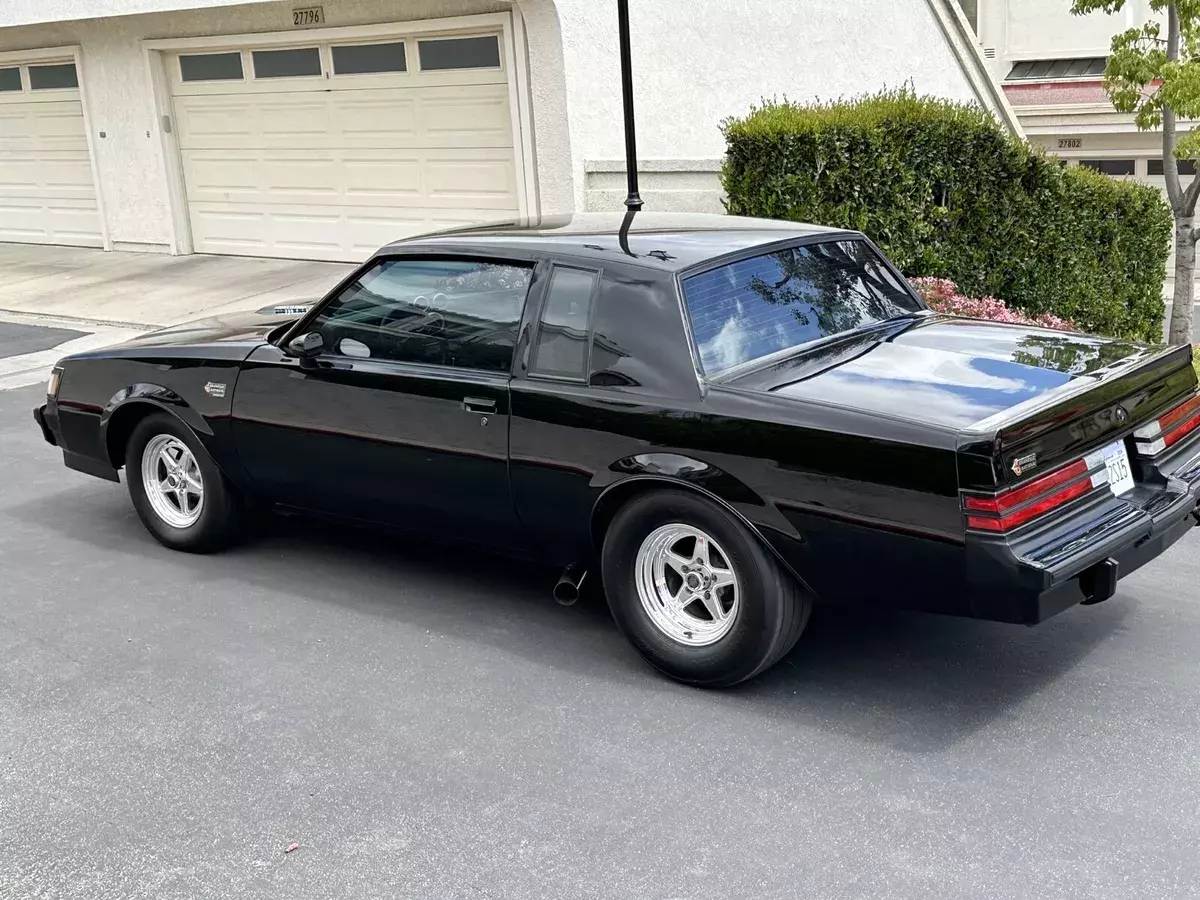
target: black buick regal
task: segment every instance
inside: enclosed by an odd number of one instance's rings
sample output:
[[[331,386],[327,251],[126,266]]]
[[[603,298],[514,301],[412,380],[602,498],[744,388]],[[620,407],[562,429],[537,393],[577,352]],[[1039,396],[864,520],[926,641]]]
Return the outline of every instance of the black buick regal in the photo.
[[[1188,348],[1154,349],[1100,338],[948,317],[931,312],[864,235],[788,223],[710,216],[667,217],[639,214],[630,222],[602,215],[459,230],[388,245],[309,309],[268,310],[169,328],[112,348],[65,358],[55,369],[37,422],[71,468],[114,481],[123,466],[133,504],[151,534],[169,548],[214,551],[238,536],[248,505],[285,507],[470,541],[564,567],[555,595],[569,602],[589,571],[600,578],[617,625],[649,663],[676,679],[704,686],[730,686],[766,669],[793,648],[816,601],[866,603],[1026,624],[1112,597],[1118,579],[1157,556],[1197,522],[1200,491],[1200,398]]]

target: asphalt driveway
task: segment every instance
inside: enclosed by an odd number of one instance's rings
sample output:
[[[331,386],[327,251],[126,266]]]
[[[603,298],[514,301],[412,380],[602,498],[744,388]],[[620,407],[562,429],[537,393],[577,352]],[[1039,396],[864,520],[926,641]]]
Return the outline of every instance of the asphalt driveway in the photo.
[[[40,390],[0,391],[0,883],[3,898],[442,898],[1015,898],[1170,898],[1196,896],[1200,880],[1200,542],[1194,534],[1097,608],[1073,610],[1035,629],[905,614],[818,613],[798,648],[776,671],[738,690],[715,694],[683,688],[656,677],[626,647],[598,602],[561,609],[549,599],[554,574],[454,548],[285,520],[237,551],[209,558],[172,553],[150,541],[120,487],[66,471],[29,416]]]

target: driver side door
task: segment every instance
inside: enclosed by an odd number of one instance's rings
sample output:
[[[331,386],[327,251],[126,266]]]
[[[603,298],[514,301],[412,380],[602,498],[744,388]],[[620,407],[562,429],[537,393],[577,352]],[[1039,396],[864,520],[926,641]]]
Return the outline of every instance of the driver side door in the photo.
[[[232,402],[233,431],[240,459],[257,488],[278,503],[332,514],[431,531],[490,544],[520,546],[520,533],[508,477],[509,383],[516,336],[534,271],[530,264],[482,259],[401,257],[376,261],[326,303],[306,328],[321,334],[324,350],[317,359],[303,361],[270,344],[257,349],[243,365]]]

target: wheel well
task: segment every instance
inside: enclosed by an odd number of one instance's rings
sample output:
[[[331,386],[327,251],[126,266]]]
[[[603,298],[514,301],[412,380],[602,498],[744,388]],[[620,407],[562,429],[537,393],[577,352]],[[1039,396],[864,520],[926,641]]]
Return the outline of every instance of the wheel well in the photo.
[[[591,537],[594,551],[599,559],[606,531],[619,510],[625,505],[643,494],[659,490],[680,490],[690,492],[721,504],[749,529],[750,533],[779,564],[796,579],[803,589],[814,594],[807,582],[758,531],[755,527],[720,499],[686,482],[653,478],[636,478],[616,485],[602,495],[593,510],[591,524]]]
[[[151,414],[161,411],[160,407],[152,403],[135,401],[124,405],[113,412],[107,424],[105,440],[107,453],[114,470],[124,467],[127,443],[138,423]]]
[[[652,478],[636,478],[617,484],[606,491],[600,498],[593,509],[591,523],[591,537],[594,549],[599,555],[607,529],[620,509],[637,497],[650,492],[665,490],[676,490],[689,492],[713,500],[712,495],[695,487],[687,482],[650,477]]]

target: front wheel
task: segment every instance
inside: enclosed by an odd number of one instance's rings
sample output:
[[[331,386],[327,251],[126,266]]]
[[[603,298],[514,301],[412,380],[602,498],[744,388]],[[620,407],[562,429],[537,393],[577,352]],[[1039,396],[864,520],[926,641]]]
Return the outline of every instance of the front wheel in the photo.
[[[806,624],[811,608],[810,598],[753,534],[730,512],[703,497],[679,490],[661,490],[638,496],[617,513],[606,534],[602,550],[602,570],[610,608],[619,628],[647,661],[672,678],[702,687],[726,687],[747,680],[775,663],[792,648]]]
[[[161,544],[176,550],[201,553],[222,549],[238,536],[242,507],[234,490],[203,446],[188,429],[172,416],[157,412],[145,418],[134,429],[126,449],[126,479],[132,502],[145,527]]]

